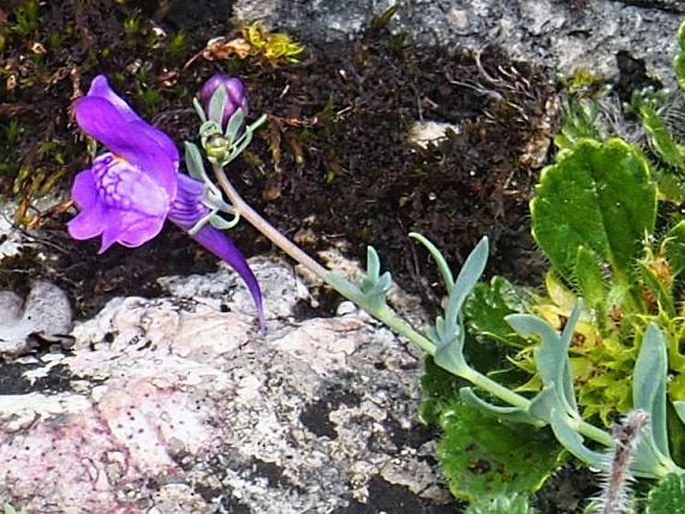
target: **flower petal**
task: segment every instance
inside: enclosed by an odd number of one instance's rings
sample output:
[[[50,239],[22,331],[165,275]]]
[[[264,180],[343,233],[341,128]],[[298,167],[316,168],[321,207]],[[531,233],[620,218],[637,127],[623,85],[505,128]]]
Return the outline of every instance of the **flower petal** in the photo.
[[[97,188],[94,175],[91,169],[87,169],[77,174],[74,180],[71,191],[71,196],[74,202],[83,210],[91,209],[96,202],[99,201]]]
[[[87,96],[92,97],[99,97],[105,99],[115,107],[122,117],[127,121],[142,120],[130,107],[127,103],[112,90],[108,83],[107,78],[103,75],[98,75],[92,80]]]
[[[195,224],[199,220],[208,214],[209,210],[202,202],[202,195],[204,186],[202,182],[180,172],[178,176],[178,187],[176,197],[172,203],[169,213],[169,220],[174,223],[185,231],[190,230]]]
[[[266,327],[261,289],[257,280],[244,257],[229,237],[219,230],[210,225],[206,225],[192,238],[197,242],[230,265],[236,271],[246,284],[252,296],[257,311],[260,327],[264,330]]]
[[[158,235],[161,231],[165,220],[164,216],[151,216],[137,211],[118,209],[108,209],[106,216],[106,226],[102,234],[102,242],[99,253],[102,253],[110,247],[113,243],[118,243],[128,247],[136,247],[141,245]]]
[[[171,201],[166,192],[151,176],[130,165],[128,162],[116,158],[109,161],[107,165],[100,169],[104,172],[96,178],[96,187],[100,187],[100,195],[108,206],[126,211],[135,211],[144,215],[163,218],[167,215],[170,208]]]
[[[239,274],[246,284],[252,296],[258,312],[260,327],[265,328],[265,322],[261,290],[257,280],[243,256],[228,236],[208,223],[197,232],[192,238],[214,254],[226,262]],[[211,211],[202,203],[203,183],[184,174],[178,174],[178,192],[167,218],[186,232],[193,226]]]
[[[83,97],[76,101],[75,109],[77,122],[86,133],[108,147],[112,152],[151,176],[166,190],[170,198],[175,197],[178,152],[173,143],[167,136],[142,120],[127,121],[117,108],[103,97]],[[164,139],[167,143],[159,144]]]
[[[74,218],[67,223],[68,232],[72,238],[79,240],[86,240],[97,236],[103,233],[107,227],[106,208],[98,199],[88,208],[82,211]]]
[[[179,161],[179,156],[178,151],[172,140],[163,132],[147,123],[119,96],[112,90],[108,83],[107,78],[103,75],[99,75],[92,81],[87,97],[96,97],[104,99],[112,105],[126,122],[138,124],[140,123],[144,124],[149,137],[153,138],[172,158],[177,165]]]

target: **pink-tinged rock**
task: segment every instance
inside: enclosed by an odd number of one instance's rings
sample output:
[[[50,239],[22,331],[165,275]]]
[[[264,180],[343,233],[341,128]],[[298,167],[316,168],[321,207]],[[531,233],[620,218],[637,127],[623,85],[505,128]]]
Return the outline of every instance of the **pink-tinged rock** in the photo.
[[[220,510],[247,508],[259,514],[325,513],[347,509],[353,501],[373,503],[373,483],[404,488],[419,501],[439,501],[447,497],[426,457],[432,454],[430,441],[407,447],[399,433],[417,431],[415,419],[420,354],[413,354],[402,341],[353,308],[346,316],[300,320],[292,314],[301,286],[289,267],[256,261],[253,266],[264,287],[269,329],[265,335],[255,327],[251,297],[234,274],[222,271],[212,275],[160,280],[170,294],[156,299],[121,298],[110,301],[94,319],[78,323],[70,334],[76,341],[68,355],[52,354],[31,358],[5,365],[7,371],[35,385],[23,388],[26,394],[0,393],[0,500],[42,514],[211,514]]]

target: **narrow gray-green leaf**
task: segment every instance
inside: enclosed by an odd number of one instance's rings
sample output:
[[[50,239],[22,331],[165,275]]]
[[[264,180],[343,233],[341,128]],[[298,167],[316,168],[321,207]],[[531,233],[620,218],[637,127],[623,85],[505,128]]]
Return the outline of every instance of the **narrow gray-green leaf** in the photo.
[[[448,329],[453,328],[457,321],[463,304],[467,296],[469,295],[480,278],[486,266],[489,252],[488,237],[483,237],[467,258],[457,277],[452,290],[449,295],[445,318],[448,325]]]
[[[196,112],[202,123],[206,122],[207,120],[206,114],[198,98],[194,97],[193,100],[192,104]]]
[[[208,119],[214,122],[220,126],[222,126],[224,112],[228,103],[228,95],[226,89],[223,87],[218,87],[214,92],[211,97],[208,108]]]
[[[650,433],[659,452],[668,457],[669,455],[666,413],[667,348],[665,340],[659,328],[654,323],[650,323],[645,332],[636,361],[633,378],[633,408],[646,411],[650,417]]]
[[[584,443],[583,437],[571,426],[570,419],[557,409],[554,409],[551,414],[551,420],[550,425],[557,439],[570,453],[590,466],[598,469],[607,470],[609,465],[607,455],[589,449]]]
[[[564,349],[563,356],[559,363],[560,383],[562,387],[563,397],[570,409],[569,414],[576,415],[580,418],[578,411],[573,384],[573,377],[569,354],[569,349],[575,333],[575,328],[583,308],[583,301],[579,298],[563,330],[560,338],[561,344]]]
[[[193,143],[189,142],[185,142],[185,161],[186,167],[190,176],[204,182],[207,177],[202,158],[199,148]]]
[[[367,246],[367,266],[366,275],[373,280],[376,281],[378,280],[380,273],[380,259],[376,250],[371,246]]]
[[[537,427],[546,426],[546,422],[533,416],[525,409],[514,407],[496,406],[482,399],[469,387],[460,388],[460,398],[467,404],[479,409],[484,412],[495,416],[501,420],[510,422],[530,424]]]
[[[544,386],[554,385],[555,392],[564,411],[570,414],[578,413],[572,382],[568,352],[568,347],[573,328],[579,315],[579,307],[575,308],[567,325],[569,332],[565,332],[562,338],[548,322],[541,318],[530,314],[513,314],[506,317],[506,321],[522,336],[536,336],[540,338],[540,342],[534,350],[534,360]]]
[[[224,136],[232,143],[237,140],[239,134],[242,129],[245,120],[245,116],[244,112],[242,108],[238,108],[233,114],[230,118],[227,124],[226,129]]]
[[[408,236],[417,240],[426,248],[433,258],[436,263],[439,272],[443,280],[446,290],[450,293],[454,285],[454,279],[450,268],[445,258],[436,246],[429,240],[419,233],[411,232]]]

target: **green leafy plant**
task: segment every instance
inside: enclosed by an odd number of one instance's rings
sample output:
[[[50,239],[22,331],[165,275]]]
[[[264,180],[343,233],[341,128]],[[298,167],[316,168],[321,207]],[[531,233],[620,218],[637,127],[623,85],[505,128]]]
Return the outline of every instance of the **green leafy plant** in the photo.
[[[565,458],[552,434],[547,431],[531,432],[530,428],[521,424],[503,422],[476,407],[460,402],[454,402],[450,408],[441,413],[440,426],[444,434],[437,450],[438,457],[444,464],[443,470],[453,494],[457,497],[474,502],[496,495],[507,497],[521,493],[534,493]]]
[[[520,410],[483,400],[466,387],[461,390],[463,401],[502,419],[525,421],[524,413],[547,422],[563,447],[590,466],[601,469],[602,457],[586,440],[593,439],[611,448],[611,443],[588,428],[577,426],[578,420],[591,421],[607,428],[615,416],[644,408],[651,422],[627,475],[660,478],[671,469],[681,473],[682,449],[671,452],[670,446],[682,447],[684,430],[683,377],[685,362],[682,358],[683,323],[682,292],[678,279],[683,269],[684,222],[677,216],[657,217],[665,201],[684,198],[681,177],[685,172],[685,146],[673,135],[658,106],[659,94],[643,95],[639,112],[661,167],[638,146],[608,134],[617,132],[611,118],[595,99],[584,99],[569,105],[567,122],[555,142],[561,149],[554,164],[543,170],[531,207],[532,234],[551,266],[545,281],[545,293],[516,288],[501,277],[494,277],[489,284],[479,284],[463,307],[470,338],[478,343],[478,351],[486,345],[507,356],[510,366],[497,369],[494,357],[484,364],[489,376],[504,378],[517,393],[534,394],[529,407]],[[433,395],[428,403],[435,419],[440,405]],[[510,376],[529,375],[517,386]],[[447,470],[456,462],[443,458]],[[442,404],[442,413],[453,407]],[[685,28],[679,34],[682,44]],[[658,376],[658,383],[647,384]],[[435,372],[428,366],[427,376]]]
[[[28,509],[27,511],[26,507],[22,507],[20,510],[16,510],[16,508],[9,504],[5,504],[4,507],[4,514],[28,514]]]
[[[621,396],[627,396],[627,406],[643,412],[649,420],[627,474],[656,479],[684,471],[674,460],[669,449],[667,409],[668,346],[659,299],[653,306],[646,300],[647,292],[656,293],[656,286],[646,279],[650,265],[638,266],[644,234],[654,230],[656,215],[656,188],[651,182],[647,162],[634,147],[615,138],[604,143],[581,138],[544,172],[532,208],[534,234],[553,266],[548,279],[549,297],[519,291],[501,278],[478,285],[489,255],[486,237],[474,248],[455,277],[442,254],[425,236],[411,234],[433,257],[447,292],[443,311],[426,330],[419,331],[396,314],[385,299],[392,282],[389,272],[383,272],[376,250],[368,248],[366,271],[355,284],[322,267],[279,233],[241,199],[222,170],[245,147],[259,121],[246,128],[242,136],[235,129],[243,120],[230,119],[224,131],[217,121],[225,99],[215,93],[207,113],[197,109],[202,122],[199,135],[205,155],[230,204],[223,203],[217,193],[207,199],[214,213],[223,212],[245,219],[287,253],[357,305],[425,350],[448,380],[434,380],[428,403],[422,409],[423,416],[439,422],[445,433],[438,452],[454,495],[471,501],[534,492],[560,464],[567,452],[592,467],[608,473],[613,465],[607,453],[617,446],[616,438],[600,423],[593,423],[580,400],[585,384],[597,395],[598,383],[577,381],[580,364],[597,364],[594,374],[605,372],[597,363],[615,351],[621,377]],[[474,338],[467,333],[468,327],[485,329],[484,345],[492,334],[501,347],[517,347],[537,382],[522,389],[474,365],[469,355]],[[210,193],[215,187],[205,170],[199,147],[189,142],[186,159],[193,175],[205,182]],[[595,359],[571,351],[585,335],[594,337]],[[490,306],[486,309],[465,308],[471,300]],[[617,308],[625,318],[615,321],[611,317]],[[604,389],[616,390],[611,381],[605,381]],[[625,352],[630,358],[617,358]]]
[[[304,46],[292,40],[290,36],[284,33],[269,33],[260,23],[253,23],[244,27],[242,32],[243,38],[249,47],[251,54],[264,59],[270,63],[274,64],[282,60],[292,63],[298,62],[301,54],[304,50]]]
[[[646,502],[646,514],[685,514],[685,479],[684,475],[672,474],[666,477],[660,482],[649,492]]]
[[[530,506],[526,497],[522,495],[512,494],[514,495],[503,495],[479,500],[471,504],[466,510],[466,514],[532,514],[536,511]]]

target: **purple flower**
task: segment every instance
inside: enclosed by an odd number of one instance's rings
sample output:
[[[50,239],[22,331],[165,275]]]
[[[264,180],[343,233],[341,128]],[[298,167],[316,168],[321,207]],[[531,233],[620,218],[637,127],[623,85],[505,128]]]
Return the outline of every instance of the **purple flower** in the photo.
[[[100,254],[116,242],[129,247],[139,246],[159,234],[176,193],[179,158],[178,152],[172,141],[162,132],[144,121],[120,98],[111,90],[104,75],[93,79],[88,95],[76,101],[75,108],[77,124],[89,135],[111,150],[96,158],[91,168],[81,172],[76,176],[72,191],[73,200],[81,209],[80,214],[68,223],[68,229],[71,236],[80,240],[102,235]]]
[[[208,223],[203,226],[195,235],[191,236],[194,240],[229,264],[239,274],[246,284],[252,296],[258,311],[260,326],[265,327],[261,291],[257,280],[249,267],[247,262],[233,242],[222,232]],[[202,196],[204,187],[203,183],[186,175],[178,174],[178,193],[172,204],[168,217],[171,222],[187,232],[201,219],[208,215],[210,211],[202,201]]]
[[[81,212],[68,223],[68,231],[73,238],[80,240],[103,236],[99,254],[115,243],[130,247],[140,246],[159,234],[167,218],[186,232],[210,212],[202,202],[203,183],[178,172],[179,156],[177,148],[167,135],[143,120],[118,96],[110,88],[106,78],[101,75],[94,79],[87,95],[77,100],[75,106],[76,120],[81,129],[110,150],[97,157],[90,168],[80,172],[76,177],[72,189],[72,197]],[[224,233],[208,224],[191,237],[233,267],[247,284],[258,311],[260,326],[265,327],[261,292],[258,282],[241,253]]]
[[[247,101],[244,84],[240,79],[223,74],[216,74],[205,82],[199,93],[199,98],[205,112],[209,112],[209,105],[212,97],[216,90],[221,87],[225,89],[227,97],[226,104],[222,117],[222,126],[225,127],[228,121],[238,108],[242,109],[245,116],[248,111]]]

